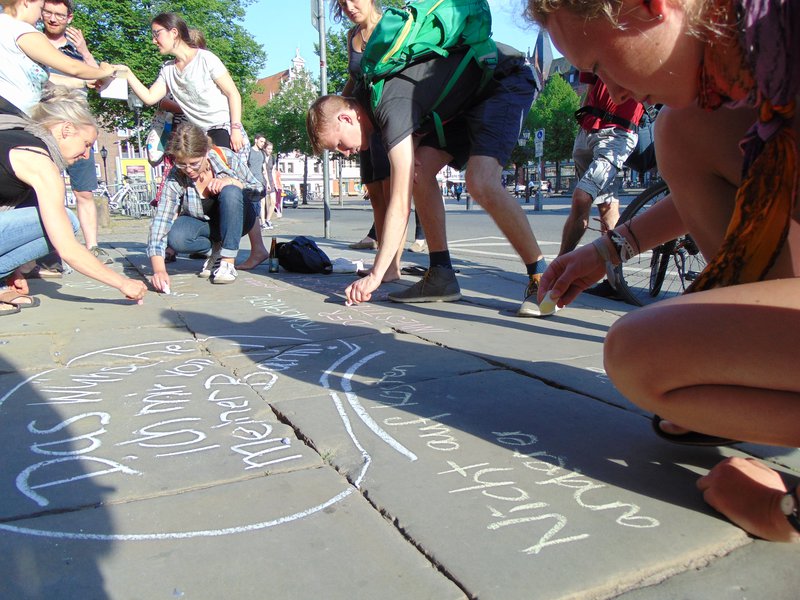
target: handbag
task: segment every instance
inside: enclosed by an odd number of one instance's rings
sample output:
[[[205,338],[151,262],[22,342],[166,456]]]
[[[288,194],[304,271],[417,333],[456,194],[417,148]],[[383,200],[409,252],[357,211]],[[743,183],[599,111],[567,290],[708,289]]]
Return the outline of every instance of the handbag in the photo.
[[[146,151],[148,160],[152,166],[157,166],[163,159],[166,146],[172,130],[173,120],[173,114],[159,109],[155,114],[150,129],[146,138]]]

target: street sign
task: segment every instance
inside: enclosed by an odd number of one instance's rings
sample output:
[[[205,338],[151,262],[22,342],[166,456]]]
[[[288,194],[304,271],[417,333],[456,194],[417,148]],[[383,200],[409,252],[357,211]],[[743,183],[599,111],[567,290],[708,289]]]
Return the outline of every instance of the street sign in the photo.
[[[535,158],[539,158],[543,156],[543,142],[536,138],[535,143]]]
[[[319,14],[320,16],[319,7],[319,0],[311,0],[311,21],[313,26],[315,30],[319,31]]]
[[[535,141],[538,142],[544,142],[545,138],[545,131],[544,129],[540,129],[536,131],[535,136]]]

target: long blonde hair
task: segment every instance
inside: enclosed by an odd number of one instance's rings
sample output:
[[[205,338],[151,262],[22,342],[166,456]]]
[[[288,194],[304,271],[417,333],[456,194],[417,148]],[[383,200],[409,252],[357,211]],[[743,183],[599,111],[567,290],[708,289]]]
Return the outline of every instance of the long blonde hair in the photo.
[[[70,122],[78,126],[89,126],[99,128],[96,121],[90,110],[84,94],[78,90],[56,85],[46,85],[39,103],[33,106],[30,112],[30,119],[38,124],[47,128],[62,122]]]

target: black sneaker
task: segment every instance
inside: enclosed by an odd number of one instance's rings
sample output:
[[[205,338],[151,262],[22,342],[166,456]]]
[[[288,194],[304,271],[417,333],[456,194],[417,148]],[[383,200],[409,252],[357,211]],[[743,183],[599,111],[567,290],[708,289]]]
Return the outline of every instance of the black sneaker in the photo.
[[[537,299],[541,274],[535,275],[529,275],[529,282],[526,288],[524,300],[517,312],[517,316],[522,317],[541,317],[550,316],[561,310],[553,303],[547,303],[543,302],[543,305],[548,304],[544,311],[540,306]]]
[[[431,266],[425,273],[422,279],[414,285],[401,291],[387,294],[390,301],[401,303],[448,302],[453,302],[461,299],[460,288],[453,269],[440,266]]]
[[[604,280],[601,282],[583,292],[590,295],[621,301],[623,299],[621,295],[611,286],[608,280]]]

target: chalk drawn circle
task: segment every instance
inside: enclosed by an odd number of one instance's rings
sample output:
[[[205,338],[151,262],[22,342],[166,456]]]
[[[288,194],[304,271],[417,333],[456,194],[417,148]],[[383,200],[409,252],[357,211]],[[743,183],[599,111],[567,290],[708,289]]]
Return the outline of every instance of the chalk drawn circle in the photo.
[[[97,541],[121,541],[172,540],[224,536],[266,529],[294,522],[329,508],[356,491],[356,487],[348,485],[343,491],[321,501],[266,520],[218,528],[199,528],[194,530],[127,533],[115,533],[57,530],[17,525],[6,522],[0,524],[0,530],[26,535],[58,539]],[[335,343],[312,344],[305,338],[233,335],[222,337],[194,338],[154,342],[112,347],[87,353],[70,359],[65,366],[70,369],[80,367],[82,361],[88,362],[102,355],[110,357],[136,349],[138,354],[149,357],[141,360],[140,366],[148,361],[160,364],[164,353],[185,351],[194,355],[204,345],[210,341],[223,340],[239,346],[257,344],[261,341],[270,340],[273,345],[279,340],[301,345],[318,347],[320,352],[345,352],[346,358],[357,357],[359,348],[353,344],[339,340]],[[56,381],[59,376],[75,377],[76,370],[51,369],[31,376],[4,394],[0,389],[0,421],[2,421],[4,407],[13,405],[15,400],[30,390],[35,395],[41,393],[34,390],[34,386],[44,389],[41,385]],[[114,367],[96,367],[89,367],[95,372],[77,376],[82,380],[88,380],[89,375],[112,372]],[[357,362],[351,373],[366,362],[369,358]],[[278,438],[279,445],[286,446],[287,438]],[[344,359],[340,357],[334,361],[335,365],[341,364]],[[368,461],[364,466],[360,479],[365,475]],[[321,384],[326,387],[330,382],[321,380]],[[334,398],[337,390],[329,390]],[[47,464],[54,464],[56,460],[50,460]],[[39,402],[43,407],[48,403]]]

